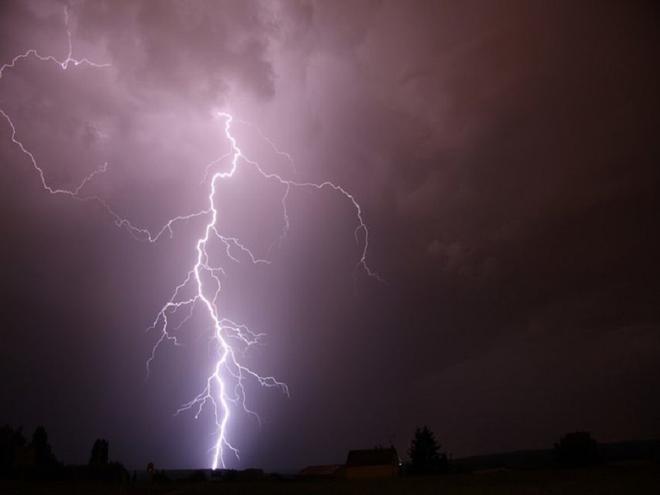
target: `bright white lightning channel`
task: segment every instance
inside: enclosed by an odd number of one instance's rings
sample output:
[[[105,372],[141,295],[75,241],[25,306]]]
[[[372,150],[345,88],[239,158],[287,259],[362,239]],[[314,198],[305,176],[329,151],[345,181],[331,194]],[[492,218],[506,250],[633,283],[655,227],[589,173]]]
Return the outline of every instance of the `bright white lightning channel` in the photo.
[[[219,181],[231,179],[241,165],[252,166],[263,179],[275,182],[282,188],[281,202],[283,219],[283,226],[279,239],[280,244],[286,237],[290,226],[287,203],[291,189],[296,188],[328,189],[337,193],[350,202],[355,212],[356,223],[354,234],[356,241],[361,247],[356,267],[377,280],[382,280],[367,264],[367,253],[369,246],[369,233],[361,207],[353,195],[342,187],[330,181],[318,183],[291,180],[263,169],[259,163],[249,159],[240,147],[232,132],[233,116],[225,112],[218,112],[217,117],[223,121],[223,136],[230,146],[230,151],[206,165],[204,184],[212,171],[230,158],[228,170],[212,172],[207,204],[205,209],[171,218],[159,229],[154,231],[138,226],[120,215],[101,197],[94,195],[84,195],[83,191],[89,182],[107,169],[107,164],[103,164],[84,178],[75,188],[67,189],[54,186],[48,182],[45,172],[32,152],[18,139],[15,125],[6,111],[0,107],[0,114],[9,124],[11,140],[29,160],[39,178],[43,189],[50,194],[57,195],[63,194],[84,202],[92,201],[101,205],[119,227],[125,229],[138,240],[156,242],[165,234],[173,237],[175,224],[197,218],[207,218],[201,236],[194,240],[195,262],[181,283],[175,287],[170,297],[161,308],[150,328],[159,330],[160,334],[146,362],[147,374],[161,344],[168,342],[179,344],[174,333],[192,317],[195,307],[201,307],[213,325],[213,341],[216,346],[216,358],[202,391],[178,409],[177,413],[192,410],[196,419],[206,407],[211,410],[217,428],[211,465],[213,469],[225,466],[228,451],[238,458],[239,453],[227,437],[232,408],[237,408],[261,421],[259,416],[246,406],[246,386],[249,380],[263,387],[277,388],[288,395],[288,386],[274,377],[261,375],[242,363],[238,356],[261,340],[264,334],[254,332],[246,325],[220,315],[218,301],[222,291],[223,267],[212,265],[208,251],[209,242],[213,239],[221,242],[229,259],[239,264],[244,257],[254,264],[271,262],[256,255],[236,237],[223,234],[219,226],[216,194]],[[6,70],[15,68],[20,61],[32,57],[46,63],[55,63],[63,70],[83,64],[98,68],[110,67],[110,64],[98,64],[85,59],[73,58],[72,37],[68,21],[68,11],[64,10],[69,53],[64,60],[39,54],[35,49],[30,49],[0,67],[0,80]],[[272,141],[264,135],[258,127],[254,127],[276,154],[284,156],[294,165],[290,155],[277,149]],[[188,311],[186,316],[172,329],[169,318],[180,310]],[[192,296],[183,296],[191,292]]]

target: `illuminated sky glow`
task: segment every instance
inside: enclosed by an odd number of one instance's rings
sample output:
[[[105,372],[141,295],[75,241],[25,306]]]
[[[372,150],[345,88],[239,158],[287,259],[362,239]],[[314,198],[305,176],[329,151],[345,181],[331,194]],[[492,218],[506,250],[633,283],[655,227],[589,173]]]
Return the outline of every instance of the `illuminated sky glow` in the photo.
[[[193,266],[158,313],[150,329],[158,329],[160,334],[146,362],[147,375],[160,345],[166,342],[180,345],[173,332],[180,329],[191,318],[196,305],[202,306],[212,324],[212,340],[217,349],[215,363],[202,391],[178,409],[176,414],[193,409],[196,420],[206,407],[211,411],[217,431],[211,464],[211,468],[226,467],[225,456],[227,449],[239,460],[239,450],[230,443],[229,427],[233,408],[237,407],[244,413],[252,416],[261,424],[260,416],[246,405],[246,382],[255,381],[260,387],[277,387],[289,396],[289,386],[273,377],[261,375],[241,363],[239,356],[252,346],[257,345],[265,334],[254,332],[246,325],[221,316],[220,305],[225,271],[222,266],[214,266],[208,247],[211,239],[220,240],[226,255],[232,262],[241,263],[240,259],[231,253],[235,250],[248,257],[252,264],[269,263],[267,259],[259,259],[236,237],[223,235],[219,218],[221,214],[216,207],[216,191],[218,181],[231,179],[242,162],[255,168],[263,179],[277,181],[283,188],[281,200],[283,220],[283,229],[279,237],[280,242],[286,238],[290,223],[287,207],[287,198],[291,188],[332,189],[351,202],[355,210],[357,224],[354,231],[355,241],[362,245],[360,256],[355,266],[376,280],[383,281],[367,264],[368,237],[369,231],[364,221],[360,205],[348,191],[330,181],[316,183],[291,180],[265,170],[258,163],[247,158],[231,131],[233,116],[221,111],[216,116],[223,121],[224,138],[230,143],[230,152],[210,162],[205,169],[204,183],[210,170],[219,167],[227,157],[229,170],[214,172],[209,181],[208,207],[194,213],[179,215],[170,219],[155,234],[143,227],[137,227],[128,219],[120,217],[105,200],[98,196],[83,194],[83,190],[90,181],[107,170],[107,162],[88,175],[72,190],[49,185],[44,170],[35,157],[16,136],[16,129],[9,115],[0,107],[0,113],[11,127],[11,140],[29,160],[39,177],[44,190],[51,194],[63,194],[84,202],[93,201],[102,205],[118,227],[124,227],[136,238],[156,242],[166,233],[173,237],[175,224],[201,217],[208,218],[201,237],[194,239],[197,256]],[[6,70],[13,69],[23,59],[33,57],[42,62],[53,62],[66,71],[72,63],[74,67],[85,64],[95,68],[109,68],[110,64],[95,63],[85,58],[74,59],[68,10],[64,14],[68,44],[68,54],[62,61],[52,56],[43,56],[33,48],[14,57],[11,62],[0,67],[0,79]],[[187,310],[187,315],[174,329],[170,328],[169,317],[180,310]],[[277,149],[273,142],[258,131],[277,153],[283,155],[293,163],[290,155]],[[192,296],[187,298],[181,296],[190,286],[194,287]]]
[[[660,320],[657,212],[659,208],[657,15],[650,3],[437,1],[195,0],[7,0],[0,3],[0,301],[0,424],[47,427],[55,451],[64,462],[85,463],[94,438],[108,438],[112,457],[140,470],[151,460],[160,468],[220,465],[291,470],[305,465],[343,462],[347,449],[393,444],[403,453],[416,426],[427,423],[453,456],[547,447],[566,431],[588,429],[601,441],[651,437],[659,435]],[[220,360],[230,417],[224,415],[215,371]],[[240,451],[238,459],[222,439]]]

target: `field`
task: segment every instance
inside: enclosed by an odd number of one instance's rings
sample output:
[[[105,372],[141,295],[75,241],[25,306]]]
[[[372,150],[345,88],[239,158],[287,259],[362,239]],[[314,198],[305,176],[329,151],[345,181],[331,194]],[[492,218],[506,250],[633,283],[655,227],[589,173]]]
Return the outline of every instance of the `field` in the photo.
[[[611,466],[579,470],[494,471],[475,474],[448,475],[436,477],[401,478],[390,480],[347,481],[343,480],[278,480],[221,482],[217,481],[203,481],[197,482],[175,481],[157,484],[142,482],[127,485],[92,483],[42,482],[0,482],[0,495],[18,495],[111,494],[180,495],[189,494],[264,495],[287,494],[299,495],[362,494],[445,494],[449,495],[496,494],[519,495],[538,494],[660,494],[660,465],[656,463]]]

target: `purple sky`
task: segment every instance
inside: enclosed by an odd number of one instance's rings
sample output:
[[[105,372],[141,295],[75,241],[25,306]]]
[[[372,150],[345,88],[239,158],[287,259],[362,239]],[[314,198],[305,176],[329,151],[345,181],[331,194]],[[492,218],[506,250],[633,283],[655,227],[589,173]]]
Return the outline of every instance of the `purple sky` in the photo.
[[[286,468],[343,461],[347,450],[392,443],[404,454],[415,426],[427,423],[454,457],[510,449],[549,447],[565,431],[587,429],[602,441],[660,436],[660,327],[659,144],[658,9],[649,2],[244,2],[70,1],[73,56],[111,64],[110,68],[60,67],[28,57],[2,73],[0,107],[13,119],[18,137],[34,154],[52,186],[72,188],[105,161],[109,168],[84,190],[103,198],[121,215],[156,231],[171,217],[204,208],[209,186],[201,183],[207,163],[230,150],[214,112],[225,109],[241,120],[233,127],[243,150],[268,170],[292,178],[292,164],[273,150],[260,131],[293,157],[298,180],[340,183],[360,201],[370,232],[369,263],[387,281],[384,285],[353,269],[361,253],[352,236],[356,218],[349,202],[332,192],[294,191],[289,198],[290,232],[282,244],[269,251],[282,226],[281,189],[246,168],[221,189],[218,203],[223,231],[237,236],[272,265],[229,264],[222,311],[268,334],[267,343],[244,358],[253,368],[288,382],[292,397],[251,386],[247,402],[264,420],[261,428],[248,416],[237,419],[228,432],[243,455],[234,467]],[[210,415],[172,414],[198,392],[211,364],[208,322],[198,317],[180,330],[183,347],[162,346],[146,382],[144,365],[159,334],[144,332],[194,260],[194,242],[204,222],[190,221],[156,244],[136,241],[97,205],[45,193],[27,157],[12,143],[10,126],[0,118],[0,423],[47,426],[55,452],[66,462],[86,462],[94,438],[109,438],[112,457],[138,469],[153,461],[160,467],[208,466],[213,439]],[[63,60],[67,54],[64,2],[4,1],[0,6],[0,65],[30,48]]]

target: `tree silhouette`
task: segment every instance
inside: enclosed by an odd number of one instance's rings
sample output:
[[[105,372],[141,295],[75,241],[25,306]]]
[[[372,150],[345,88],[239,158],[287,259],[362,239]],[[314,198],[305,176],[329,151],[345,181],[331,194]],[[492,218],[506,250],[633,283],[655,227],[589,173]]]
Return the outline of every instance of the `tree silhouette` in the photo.
[[[573,432],[565,435],[561,438],[559,443],[555,444],[554,448],[555,458],[559,465],[566,467],[582,467],[596,464],[598,461],[598,445],[589,432]]]
[[[26,440],[22,432],[22,427],[15,429],[7,425],[0,427],[0,476],[6,476],[15,468],[19,451],[25,447]]]
[[[32,439],[30,446],[34,454],[34,462],[36,466],[51,466],[57,463],[51,447],[48,441],[48,436],[44,426],[38,426],[33,433]]]
[[[98,438],[95,441],[92,448],[90,457],[89,464],[95,466],[108,465],[109,444],[107,440]]]
[[[416,474],[433,474],[447,471],[448,465],[447,456],[440,452],[440,446],[437,442],[433,433],[427,426],[421,427],[417,427],[409,451],[410,462],[409,467],[410,472]]]

